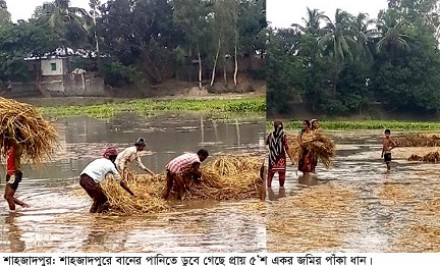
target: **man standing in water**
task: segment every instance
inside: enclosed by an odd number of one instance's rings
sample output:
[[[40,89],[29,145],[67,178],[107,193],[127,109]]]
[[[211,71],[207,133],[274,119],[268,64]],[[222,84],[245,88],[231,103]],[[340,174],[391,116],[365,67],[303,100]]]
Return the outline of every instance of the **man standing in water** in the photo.
[[[387,166],[387,171],[388,173],[391,169],[391,161],[392,159],[391,154],[391,150],[398,146],[397,145],[390,137],[391,133],[389,129],[386,129],[385,132],[385,136],[383,140],[383,147],[382,151],[381,158],[384,158],[384,160]]]
[[[185,191],[186,185],[186,180],[191,178],[200,179],[201,173],[199,169],[202,162],[206,160],[209,156],[208,150],[202,149],[196,153],[187,153],[180,156],[170,161],[166,166],[167,177],[167,181],[166,186],[163,193],[163,198],[168,199],[170,192],[174,184],[177,191],[179,200],[182,200],[183,195]]]
[[[138,157],[138,152],[143,151],[146,146],[146,144],[143,138],[139,138],[135,143],[134,146],[127,148],[123,151],[117,155],[116,162],[116,166],[120,172],[123,179],[127,181],[127,172],[126,170],[128,163],[135,161],[139,167],[141,169],[147,172],[151,175],[154,176],[155,174],[151,170],[144,166],[139,156]]]
[[[96,160],[90,163],[82,172],[80,176],[80,185],[88,194],[94,201],[92,206],[90,210],[91,213],[99,213],[108,210],[108,199],[101,187],[100,182],[102,182],[109,173],[113,174],[116,179],[121,181],[120,182],[121,187],[125,190],[132,196],[135,194],[130,190],[126,184],[125,180],[121,180],[121,176],[120,175],[114,164],[117,156],[117,148],[111,147],[107,148],[103,155],[105,157]]]
[[[16,211],[16,204],[25,208],[30,206],[14,197],[15,193],[22,179],[23,174],[21,170],[21,158],[23,149],[22,144],[15,139],[10,136],[7,140],[7,164],[6,183],[4,197],[8,203],[10,211]],[[15,136],[19,139],[19,136]]]

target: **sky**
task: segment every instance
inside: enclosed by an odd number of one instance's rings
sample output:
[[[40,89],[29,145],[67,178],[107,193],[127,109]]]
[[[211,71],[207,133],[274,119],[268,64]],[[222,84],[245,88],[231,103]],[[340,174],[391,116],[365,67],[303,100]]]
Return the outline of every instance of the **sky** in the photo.
[[[266,0],[267,6],[267,20],[271,23],[271,27],[282,28],[290,27],[294,23],[301,23],[303,17],[306,17],[308,7],[312,9],[318,9],[322,11],[331,18],[333,18],[337,8],[347,11],[352,14],[356,15],[361,12],[369,14],[371,18],[376,18],[379,11],[387,7],[387,0]]]
[[[45,2],[50,2],[50,0],[6,0],[8,11],[11,13],[13,22],[19,19],[23,19],[27,20],[31,17],[36,7],[43,4]],[[71,0],[71,6],[86,8],[86,10],[89,10],[89,5],[88,7],[89,0]],[[106,2],[105,0],[101,0],[102,3]]]
[[[387,0],[267,0],[267,18],[273,27],[288,27],[293,23],[297,23],[301,22],[301,19],[306,16],[306,9],[307,7],[320,9],[325,12],[328,16],[332,17],[338,7],[353,14],[361,12],[369,13],[371,17],[376,17],[378,12],[382,9],[386,8],[387,4]],[[38,5],[41,5],[49,0],[6,0],[9,12],[11,13],[13,21],[17,21],[19,19],[29,19]],[[74,6],[89,9],[88,4],[89,0],[71,0],[71,5]],[[101,2],[106,2],[105,0],[101,0]]]

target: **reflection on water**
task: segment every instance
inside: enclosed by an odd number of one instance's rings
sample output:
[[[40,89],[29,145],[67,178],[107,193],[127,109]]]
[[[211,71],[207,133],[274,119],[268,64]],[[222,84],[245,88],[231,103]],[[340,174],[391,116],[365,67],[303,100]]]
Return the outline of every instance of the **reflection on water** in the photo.
[[[306,174],[300,176],[298,180],[299,183],[302,184],[309,186],[313,186],[318,184],[318,180],[316,176],[310,173],[306,173]]]
[[[258,201],[252,202],[218,203],[206,202],[180,206],[176,213],[153,216],[133,217],[107,217],[87,213],[91,203],[88,197],[81,195],[73,195],[71,191],[79,187],[76,176],[92,160],[101,156],[102,149],[109,144],[117,145],[121,149],[132,145],[138,137],[144,137],[147,142],[147,150],[142,157],[143,163],[159,173],[170,159],[185,151],[195,151],[202,147],[207,148],[212,155],[229,153],[264,153],[264,136],[265,124],[263,120],[235,121],[227,122],[210,120],[202,117],[162,117],[147,119],[134,115],[123,115],[107,121],[83,117],[65,119],[57,122],[61,140],[61,148],[54,157],[55,161],[41,166],[23,164],[24,178],[15,196],[29,204],[32,208],[19,210],[17,214],[8,214],[7,206],[4,201],[0,206],[0,227],[0,252],[160,252],[260,252],[266,250],[266,231],[264,214]]]
[[[336,133],[338,151],[334,166],[328,171],[318,165],[317,177],[300,175],[292,166],[287,169],[286,192],[293,203],[300,201],[308,202],[306,196],[315,204],[304,209],[300,206],[289,205],[289,215],[285,216],[277,212],[277,207],[281,212],[286,206],[274,204],[274,211],[268,216],[268,220],[284,218],[297,225],[293,227],[287,227],[284,231],[284,236],[269,228],[268,233],[268,251],[313,252],[438,252],[440,247],[434,243],[440,243],[440,237],[435,235],[434,230],[440,229],[440,215],[437,207],[432,207],[430,212],[422,212],[418,209],[435,199],[439,198],[440,179],[438,177],[438,165],[408,162],[404,157],[394,156],[391,173],[387,174],[385,165],[380,157],[381,147],[379,140],[380,135],[368,133]],[[334,190],[343,190],[352,193],[349,200],[344,193],[338,201],[331,195]],[[309,198],[319,193],[323,193],[321,199]],[[337,202],[337,205],[330,212],[329,208]],[[428,242],[411,241],[419,238]],[[402,148],[397,148],[394,153],[398,154]]]

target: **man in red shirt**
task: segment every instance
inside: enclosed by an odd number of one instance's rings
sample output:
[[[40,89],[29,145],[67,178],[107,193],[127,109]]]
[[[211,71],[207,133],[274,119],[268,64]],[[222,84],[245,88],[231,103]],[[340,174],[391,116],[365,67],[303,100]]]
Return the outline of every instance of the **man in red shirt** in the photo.
[[[197,178],[201,178],[201,173],[199,170],[201,163],[206,160],[209,156],[208,150],[202,149],[196,153],[187,153],[180,156],[172,160],[166,165],[167,177],[167,183],[163,195],[164,200],[169,198],[169,194],[175,182],[175,188],[178,194],[178,199],[181,200],[185,191],[186,183],[185,185],[185,180],[190,178],[194,176]]]
[[[27,204],[15,198],[14,196],[20,182],[21,182],[23,174],[20,169],[21,167],[22,145],[15,140],[9,137],[7,145],[7,165],[6,182],[4,197],[8,203],[10,211],[15,211],[17,205],[24,207],[30,207]]]

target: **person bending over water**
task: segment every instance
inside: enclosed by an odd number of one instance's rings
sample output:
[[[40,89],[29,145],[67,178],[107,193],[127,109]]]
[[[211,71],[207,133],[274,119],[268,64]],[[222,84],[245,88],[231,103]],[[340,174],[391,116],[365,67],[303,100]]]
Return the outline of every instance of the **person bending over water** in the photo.
[[[134,146],[127,148],[117,155],[115,163],[117,168],[120,172],[123,179],[127,181],[127,171],[126,169],[129,163],[134,162],[139,166],[139,168],[149,173],[150,175],[155,176],[154,172],[145,166],[143,164],[139,156],[138,157],[138,152],[143,151],[146,146],[145,140],[141,138],[140,138],[135,142]]]
[[[272,183],[273,178],[277,172],[278,174],[280,187],[284,187],[285,180],[286,174],[286,153],[289,149],[287,142],[287,137],[284,133],[283,128],[283,123],[280,121],[274,121],[274,131],[267,136],[266,143],[269,147],[269,165],[267,183],[267,187],[270,188]]]
[[[91,213],[100,213],[108,210],[109,206],[108,199],[102,189],[100,184],[106,177],[109,173],[113,175],[117,180],[120,180],[120,184],[122,188],[128,192],[132,197],[134,194],[128,187],[125,180],[122,179],[114,163],[116,159],[118,153],[116,148],[112,147],[111,148],[107,148],[103,155],[104,158],[97,159],[92,162],[84,169],[80,175],[80,184],[81,186],[93,200],[93,204],[90,210]]]
[[[386,129],[385,131],[385,135],[383,141],[383,147],[382,151],[381,158],[384,158],[384,162],[386,163],[388,173],[391,169],[391,159],[392,161],[391,150],[398,146],[397,145],[396,143],[391,137],[391,133],[390,129]]]
[[[22,144],[13,138],[9,137],[6,144],[7,146],[7,162],[6,183],[4,195],[4,198],[7,202],[9,206],[10,211],[16,211],[16,204],[25,208],[29,207],[29,205],[15,198],[15,193],[18,188],[19,184],[22,180],[23,174],[21,170],[21,158],[23,149]],[[20,138],[17,136],[18,140]]]
[[[199,169],[202,162],[206,160],[209,156],[208,150],[202,149],[196,153],[187,153],[175,158],[169,162],[166,166],[167,178],[166,183],[166,187],[164,188],[163,197],[164,199],[168,199],[171,190],[175,185],[175,190],[177,191],[179,200],[182,200],[185,190],[187,186],[187,180],[193,178],[199,181],[201,177],[201,173]]]

